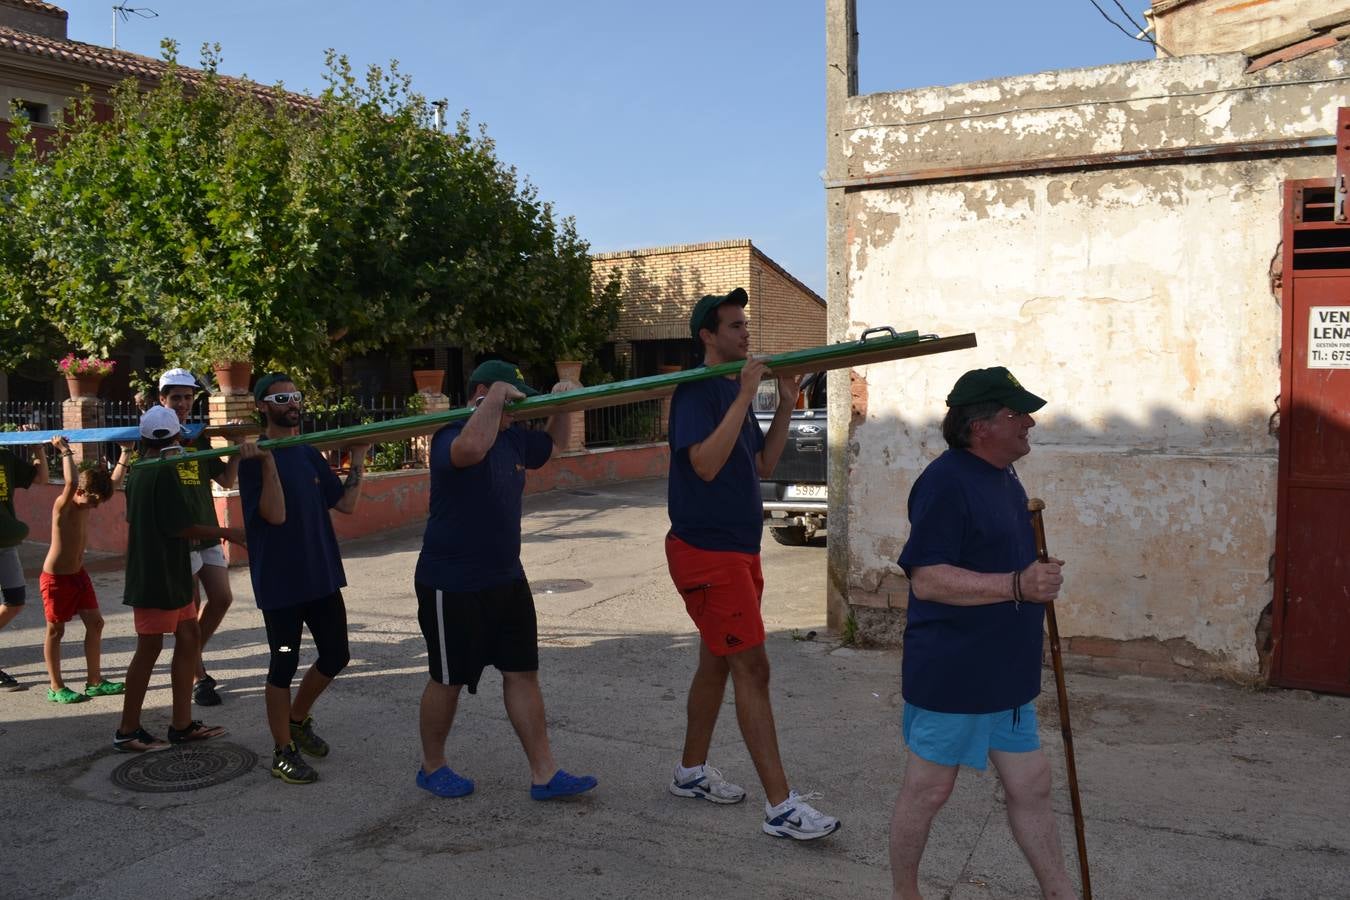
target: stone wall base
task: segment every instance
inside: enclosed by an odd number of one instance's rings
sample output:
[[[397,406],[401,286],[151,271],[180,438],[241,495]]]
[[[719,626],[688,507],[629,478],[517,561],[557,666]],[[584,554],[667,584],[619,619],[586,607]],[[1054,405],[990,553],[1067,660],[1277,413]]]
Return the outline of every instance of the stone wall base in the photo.
[[[1091,636],[1061,637],[1062,662],[1066,671],[1140,675],[1180,680],[1224,680],[1253,686],[1265,683],[1259,673],[1241,670],[1225,659],[1197,648],[1183,637],[1161,640],[1154,638],[1123,640]],[[900,598],[889,592],[861,592],[856,589],[850,595],[849,613],[856,623],[855,640],[860,647],[897,648],[901,646],[906,613]],[[1051,664],[1048,637],[1043,661],[1048,668]]]

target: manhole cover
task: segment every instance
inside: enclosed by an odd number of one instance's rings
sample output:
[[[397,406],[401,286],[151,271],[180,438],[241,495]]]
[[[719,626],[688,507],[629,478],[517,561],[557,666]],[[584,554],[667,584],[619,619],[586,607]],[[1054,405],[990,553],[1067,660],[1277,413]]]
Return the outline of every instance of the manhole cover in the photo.
[[[142,792],[181,792],[195,790],[226,782],[253,769],[259,759],[253,751],[227,742],[214,742],[208,745],[178,748],[141,754],[118,766],[112,773],[112,783],[127,789]]]
[[[557,594],[573,592],[587,589],[592,586],[590,582],[579,579],[557,579],[531,583],[531,591],[535,594]]]

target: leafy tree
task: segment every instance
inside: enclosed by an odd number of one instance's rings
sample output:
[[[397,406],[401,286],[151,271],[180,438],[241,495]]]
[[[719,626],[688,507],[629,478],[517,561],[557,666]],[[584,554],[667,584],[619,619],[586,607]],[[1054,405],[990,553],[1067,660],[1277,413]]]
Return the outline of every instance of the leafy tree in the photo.
[[[0,192],[0,368],[10,372],[31,361],[51,359],[67,342],[54,326],[42,286],[45,272],[34,255],[33,248],[38,242],[37,223],[26,205],[29,201],[27,186],[16,184],[12,179]],[[32,155],[32,145],[23,140],[16,147],[17,156]]]
[[[592,286],[587,243],[496,156],[493,142],[463,116],[447,134],[434,129],[429,105],[396,66],[371,68],[358,80],[345,57],[329,53],[325,91],[313,99],[220,76],[218,47],[204,47],[200,71],[179,68],[174,44],[165,42],[166,70],[158,86],[147,92],[131,80],[114,90],[107,115],[86,94],[66,118],[49,154],[35,153],[22,123],[14,130],[18,151],[0,192],[0,326],[11,326],[0,342],[0,364],[12,365],[35,346],[50,346],[56,336],[101,355],[125,339],[150,339],[171,359],[198,369],[232,358],[289,370],[310,384],[324,384],[333,365],[346,357],[437,338],[473,351],[499,350],[528,364],[587,355],[608,336],[618,316],[618,282]]]

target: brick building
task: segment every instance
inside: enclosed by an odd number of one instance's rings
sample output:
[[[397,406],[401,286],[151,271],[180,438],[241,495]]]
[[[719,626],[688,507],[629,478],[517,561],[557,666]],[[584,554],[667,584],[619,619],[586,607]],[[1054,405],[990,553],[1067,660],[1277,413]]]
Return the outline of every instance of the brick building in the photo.
[[[748,313],[751,321],[753,352],[772,354],[826,343],[825,301],[745,238],[596,254],[592,263],[596,278],[603,281],[615,270],[622,275],[624,301],[612,351],[633,377],[651,375],[668,366],[688,367],[699,364],[696,345],[690,339],[688,321],[694,304],[702,295],[743,287],[749,295]]]

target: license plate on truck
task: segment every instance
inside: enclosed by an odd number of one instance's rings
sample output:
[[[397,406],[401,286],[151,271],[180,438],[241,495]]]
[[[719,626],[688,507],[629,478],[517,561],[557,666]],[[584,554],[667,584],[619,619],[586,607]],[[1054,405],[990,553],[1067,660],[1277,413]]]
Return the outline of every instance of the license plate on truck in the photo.
[[[787,486],[784,495],[785,499],[827,499],[827,486],[815,484],[796,484]]]

